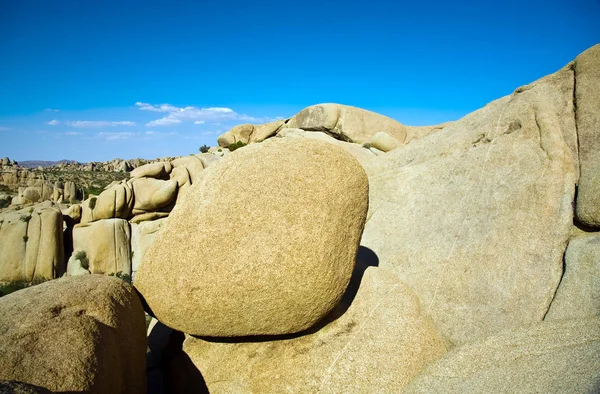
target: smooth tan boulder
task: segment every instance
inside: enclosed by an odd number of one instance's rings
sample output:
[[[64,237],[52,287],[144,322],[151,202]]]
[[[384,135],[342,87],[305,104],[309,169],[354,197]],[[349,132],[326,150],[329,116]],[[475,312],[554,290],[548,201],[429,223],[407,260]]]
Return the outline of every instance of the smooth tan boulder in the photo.
[[[125,219],[105,219],[91,223],[75,225],[73,229],[73,249],[76,251],[80,250],[85,252],[89,263],[89,272],[96,274],[115,274],[120,272],[131,276],[130,243],[131,236],[129,224]]]
[[[254,129],[249,139],[249,142],[261,142],[275,135],[286,123],[282,120],[276,121],[254,126]]]
[[[63,221],[61,211],[49,203],[16,211],[10,211],[0,214],[0,282],[30,282],[36,280],[46,280],[60,277],[65,271],[63,239]]]
[[[319,329],[288,339],[268,341],[214,342],[188,337],[184,344],[184,349],[203,376],[211,393],[251,392],[256,393],[276,393],[285,392],[308,393],[395,393],[399,392],[429,363],[445,354],[446,350],[443,340],[430,320],[423,313],[417,296],[391,272],[374,267],[368,267],[362,276],[363,266],[353,277],[351,285],[342,302],[330,317],[330,322]]]
[[[380,266],[390,268],[419,295],[427,312],[432,315],[436,325],[447,339],[456,344],[472,341],[502,331],[542,321],[549,307],[562,276],[563,254],[571,231],[576,173],[577,134],[573,112],[573,70],[568,66],[559,71],[494,102],[435,133],[387,153],[366,165],[370,180],[370,212],[361,243],[379,255]]]
[[[575,60],[574,69],[576,108],[575,115],[579,140],[579,156],[581,172],[576,203],[576,217],[579,222],[590,227],[600,228],[600,43],[579,55]]]
[[[175,167],[172,171],[170,175],[170,179],[172,180],[176,180],[178,188],[182,188],[181,187],[190,185],[192,182],[190,174],[188,170],[185,166],[178,166],[180,167]]]
[[[319,104],[305,108],[288,121],[287,127],[294,128],[298,128],[309,131],[320,131],[327,132],[334,135],[339,139],[359,143],[364,143],[369,141],[372,136],[379,132],[385,132],[402,143],[405,141],[407,132],[405,126],[394,120],[383,115],[355,107],[337,104]]]
[[[167,178],[172,169],[171,162],[165,161],[163,162],[159,162],[146,164],[138,167],[131,171],[130,174],[132,178],[137,178],[146,177],[150,178],[163,179]]]
[[[64,185],[63,197],[65,202],[67,202],[72,203],[76,201],[77,197],[77,188],[75,183],[71,181],[66,181]]]
[[[176,205],[167,224],[150,247],[136,276],[136,286],[158,319],[169,327],[194,335],[225,336],[264,335],[293,333],[309,328],[335,307],[346,288],[351,275],[368,204],[368,183],[364,171],[356,160],[342,150],[330,144],[308,140],[271,139],[259,144],[253,144],[234,152],[206,170],[201,180],[190,187],[182,202]]]
[[[599,387],[600,377],[600,318],[583,320],[546,322],[512,331],[504,332],[481,341],[456,348],[449,352],[443,357],[424,369],[418,377],[414,379],[404,392],[408,394],[461,393],[521,393],[525,394],[544,393],[596,393]]]
[[[569,243],[565,253],[564,262],[564,273],[545,320],[578,319],[596,316],[600,316],[600,234],[596,233],[573,238]]]
[[[200,176],[204,168],[204,164],[200,158],[196,156],[188,156],[184,157],[181,157],[172,161],[173,168],[173,172],[179,168],[183,167],[188,171],[191,182],[190,183],[196,182]],[[171,173],[171,178],[173,178],[173,173]]]
[[[87,223],[103,219],[118,218],[126,219],[130,216],[134,205],[134,194],[132,186],[126,182],[114,185],[100,193],[99,196],[89,198],[82,203],[82,210],[81,223]]]
[[[147,212],[157,211],[165,207],[174,202],[177,195],[178,185],[177,180],[174,179],[167,181],[149,178],[140,178],[132,180],[135,197],[135,201],[133,213],[136,214]]]
[[[217,138],[217,142],[219,146],[223,147],[227,147],[231,144],[233,144],[239,141],[243,142],[244,144],[248,144],[250,140],[250,136],[252,135],[255,126],[251,124],[241,124],[234,127],[228,131]]]
[[[146,393],[145,366],[146,337],[145,332],[145,317],[141,303],[131,286],[119,279],[98,275],[89,275],[59,279],[25,289],[0,298],[0,379],[15,380],[43,387],[55,392],[118,393]]]
[[[395,138],[384,132],[377,132],[369,141],[370,146],[379,150],[383,152],[387,152],[402,146],[401,142]]]

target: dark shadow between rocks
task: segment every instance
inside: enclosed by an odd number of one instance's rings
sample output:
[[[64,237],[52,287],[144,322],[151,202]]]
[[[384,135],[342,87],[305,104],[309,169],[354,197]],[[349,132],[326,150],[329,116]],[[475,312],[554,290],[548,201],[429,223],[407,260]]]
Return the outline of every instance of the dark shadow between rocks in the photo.
[[[186,353],[182,350],[185,337],[183,333],[172,329],[157,321],[148,338],[148,346],[150,350],[147,354],[147,394],[197,394],[209,393],[206,383],[201,373],[196,367]]]
[[[348,286],[338,305],[325,317],[313,326],[308,329],[298,333],[282,335],[268,335],[235,337],[218,337],[194,336],[194,337],[211,342],[231,343],[250,342],[262,342],[293,339],[299,337],[316,333],[324,327],[341,317],[348,309],[354,300],[360,287],[364,273],[368,267],[379,267],[379,259],[375,252],[365,246],[360,246],[357,254],[355,267]]]
[[[600,229],[598,228],[591,227],[582,223],[581,223],[577,220],[576,207],[578,196],[578,186],[576,186],[575,189],[574,200],[573,198],[572,206],[574,215],[573,216],[573,225],[578,228],[578,229],[588,233],[593,233],[600,232]]]

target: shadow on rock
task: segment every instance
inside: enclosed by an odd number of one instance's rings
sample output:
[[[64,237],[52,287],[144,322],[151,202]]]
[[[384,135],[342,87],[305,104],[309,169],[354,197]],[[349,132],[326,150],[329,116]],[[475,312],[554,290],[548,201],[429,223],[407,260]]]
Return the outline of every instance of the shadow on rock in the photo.
[[[149,394],[200,394],[209,392],[201,372],[196,368],[188,356],[183,352],[182,348],[185,335],[168,327],[158,321],[152,328],[148,337],[147,370],[147,385]]]

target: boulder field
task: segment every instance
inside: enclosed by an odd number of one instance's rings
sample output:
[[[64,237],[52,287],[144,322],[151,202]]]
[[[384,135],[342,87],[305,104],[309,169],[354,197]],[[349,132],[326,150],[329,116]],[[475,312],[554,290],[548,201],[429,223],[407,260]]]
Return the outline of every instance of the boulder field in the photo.
[[[40,183],[0,212],[0,284],[57,279],[0,297],[0,389],[27,392],[80,392],[341,393],[391,392],[422,393],[592,393],[600,390],[600,45],[596,45],[556,72],[522,87],[461,119],[436,126],[409,126],[370,111],[339,104],[318,104],[304,109],[294,116],[261,125],[239,125],[224,133],[207,153],[149,163],[130,163],[130,177],[110,183],[102,192],[75,205],[59,204]],[[143,325],[144,310],[153,318],[146,334]],[[133,286],[108,274],[133,280]],[[1,164],[12,171],[13,163],[8,159]],[[31,206],[42,197],[54,200]]]

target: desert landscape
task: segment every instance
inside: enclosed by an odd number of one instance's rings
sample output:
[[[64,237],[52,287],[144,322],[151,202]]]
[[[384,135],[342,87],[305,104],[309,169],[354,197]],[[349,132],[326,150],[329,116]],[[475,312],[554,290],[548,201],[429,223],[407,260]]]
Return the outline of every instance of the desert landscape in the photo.
[[[10,393],[84,392],[105,393],[600,393],[600,44],[586,50],[563,67],[455,121],[432,126],[408,126],[386,116],[353,106],[329,103],[311,105],[288,118],[240,124],[218,136],[216,143],[188,156],[94,162],[20,163],[6,156],[0,165],[0,391]]]

